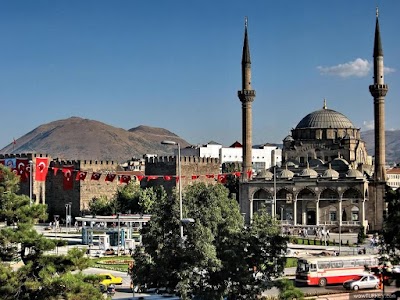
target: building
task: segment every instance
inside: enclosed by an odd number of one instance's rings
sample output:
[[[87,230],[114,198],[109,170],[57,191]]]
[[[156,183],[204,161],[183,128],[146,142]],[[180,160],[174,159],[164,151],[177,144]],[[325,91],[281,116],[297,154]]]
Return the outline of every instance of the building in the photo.
[[[332,231],[345,229],[354,230],[360,228],[378,230],[382,228],[384,214],[386,207],[384,200],[386,180],[385,169],[384,102],[388,88],[383,79],[383,53],[380,34],[378,13],[377,11],[373,54],[374,60],[374,83],[368,87],[374,99],[375,133],[375,153],[374,166],[360,136],[360,132],[347,117],[339,112],[329,109],[325,100],[322,109],[307,114],[283,141],[282,158],[282,166],[260,172],[251,178],[240,182],[239,187],[239,200],[241,209],[247,223],[251,222],[253,215],[264,205],[272,216],[277,216],[285,225],[299,227],[328,226]],[[243,120],[243,130],[251,136],[251,127]],[[243,81],[245,81],[250,71],[242,72]],[[245,47],[248,43],[246,21],[245,32]],[[242,62],[249,53],[243,54]]]
[[[390,168],[386,170],[387,184],[389,186],[393,189],[395,190],[399,188],[400,188],[400,167],[396,166],[397,167]]]
[[[243,157],[243,146],[237,141],[228,147],[223,147],[222,145],[215,142],[210,142],[204,145],[191,146],[181,149],[181,155],[189,157],[191,156],[195,157],[212,158],[218,158],[222,167],[225,164],[236,164],[240,170],[242,169]],[[251,150],[251,162],[253,172],[256,172],[267,169],[275,165],[280,165],[282,160],[282,151],[276,144],[262,144],[264,145],[253,146]]]

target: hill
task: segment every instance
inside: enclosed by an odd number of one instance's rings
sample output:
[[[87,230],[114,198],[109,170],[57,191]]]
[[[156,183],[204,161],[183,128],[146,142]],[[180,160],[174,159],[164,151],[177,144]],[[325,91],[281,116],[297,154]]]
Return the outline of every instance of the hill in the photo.
[[[386,162],[389,164],[400,163],[400,130],[394,130],[385,132],[386,156]],[[374,137],[374,130],[369,130],[367,131],[361,132],[361,138],[365,141],[367,149],[369,155],[374,156],[374,148],[375,144]]]
[[[23,136],[17,139],[15,145],[11,144],[0,150],[0,153],[23,153],[32,152],[48,154],[54,158],[58,158],[68,160],[104,160],[122,162],[126,161],[134,157],[141,157],[145,154],[172,155],[175,147],[161,144],[162,140],[172,140],[180,143],[183,148],[190,144],[175,134],[165,129],[146,126],[142,125],[128,130],[111,126],[101,122],[77,117],[70,118],[56,121],[41,125]]]

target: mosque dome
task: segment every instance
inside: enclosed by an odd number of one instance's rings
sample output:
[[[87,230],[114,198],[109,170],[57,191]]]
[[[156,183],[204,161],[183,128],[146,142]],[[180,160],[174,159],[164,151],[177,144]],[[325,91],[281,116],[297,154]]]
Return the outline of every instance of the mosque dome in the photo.
[[[294,175],[295,174],[291,171],[287,169],[287,165],[286,168],[281,171],[279,175],[279,178],[284,179],[292,179]]]
[[[290,142],[294,141],[293,137],[290,135],[289,135],[285,137],[283,141],[284,142]]]
[[[363,179],[364,177],[362,173],[356,169],[349,169],[346,175],[347,179],[348,178]]]
[[[309,168],[309,166],[307,163],[307,168],[303,169],[301,173],[299,175],[302,177],[316,178],[318,177],[318,173],[313,169]]]
[[[256,178],[264,178],[266,180],[271,180],[273,179],[273,175],[270,171],[266,170],[261,170],[256,176]]]
[[[323,108],[308,114],[300,121],[296,127],[296,129],[311,128],[317,128],[321,129],[328,128],[356,128],[353,124],[347,117],[340,113],[334,110],[328,109],[325,101]]]
[[[339,172],[338,172],[335,170],[331,168],[331,164],[329,164],[329,168],[324,172],[322,176],[323,178],[338,179],[339,177]]]

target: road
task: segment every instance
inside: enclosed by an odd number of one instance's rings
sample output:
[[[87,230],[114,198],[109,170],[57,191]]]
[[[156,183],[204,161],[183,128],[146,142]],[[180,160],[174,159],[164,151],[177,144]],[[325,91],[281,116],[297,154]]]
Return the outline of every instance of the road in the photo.
[[[97,274],[106,272],[123,278],[123,284],[116,287],[116,292],[112,299],[114,300],[133,299],[144,299],[148,300],[167,299],[175,300],[180,298],[175,296],[140,293],[135,293],[134,297],[130,287],[130,278],[126,273],[95,268],[89,268],[83,272],[87,274]],[[73,231],[67,232],[60,232],[56,233],[51,231],[45,231],[43,226],[36,226],[37,230],[50,238],[61,238],[67,240],[69,244],[68,246],[60,247],[55,251],[59,254],[63,254],[67,252],[69,248],[76,247],[83,248],[87,248],[87,245],[82,245],[80,233]],[[331,296],[332,293],[344,293],[344,288],[340,285],[332,285],[324,288],[320,287],[299,287],[304,294],[321,295],[321,298],[315,297],[315,299],[334,299]],[[339,251],[338,247],[327,247],[307,245],[290,245],[292,251],[298,252],[299,256],[306,253],[321,252],[321,250],[334,250]],[[277,296],[279,292],[276,288],[270,290],[264,291],[263,295],[268,296]],[[348,252],[352,255],[356,248],[343,246],[341,248],[341,252]],[[285,274],[292,278],[294,274],[295,268],[285,268]],[[385,293],[391,293],[397,290],[394,286],[385,287]],[[369,292],[382,295],[382,290],[369,291]],[[350,239],[354,238],[354,235],[350,236],[346,236],[346,239]],[[368,252],[371,253],[372,249],[368,248]],[[329,295],[329,297],[323,295]]]

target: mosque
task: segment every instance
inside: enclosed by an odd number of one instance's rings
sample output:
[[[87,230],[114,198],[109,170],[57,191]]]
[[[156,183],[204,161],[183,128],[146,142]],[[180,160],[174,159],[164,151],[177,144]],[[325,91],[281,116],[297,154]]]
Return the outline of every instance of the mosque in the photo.
[[[332,231],[378,230],[382,228],[384,212],[386,208],[384,200],[386,182],[385,159],[385,124],[384,103],[388,87],[384,82],[383,51],[380,34],[378,10],[377,12],[373,53],[374,63],[374,79],[369,89],[373,98],[375,134],[375,151],[374,160],[368,155],[364,142],[361,138],[360,131],[345,115],[329,108],[325,100],[320,109],[306,115],[283,141],[282,164],[260,172],[250,177],[243,175],[239,184],[239,197],[240,207],[246,222],[250,223],[254,215],[262,206],[266,206],[271,215],[276,216],[284,224],[291,227],[307,227],[324,226]],[[251,156],[252,142],[252,103],[257,95],[251,85],[251,62],[246,19],[242,59],[242,89],[237,92],[242,105],[243,174],[251,174],[252,166]]]

